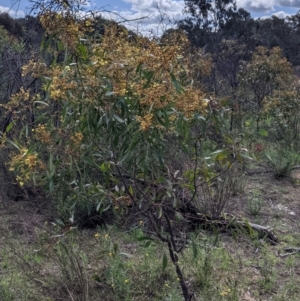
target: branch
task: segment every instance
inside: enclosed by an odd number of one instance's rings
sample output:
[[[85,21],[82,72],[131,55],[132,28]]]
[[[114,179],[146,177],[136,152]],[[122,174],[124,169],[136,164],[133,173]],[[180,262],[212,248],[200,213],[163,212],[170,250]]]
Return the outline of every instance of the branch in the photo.
[[[286,257],[290,255],[294,255],[295,254],[300,253],[300,248],[292,247],[288,247],[290,248],[286,248],[282,249],[287,253],[277,254],[281,257]]]

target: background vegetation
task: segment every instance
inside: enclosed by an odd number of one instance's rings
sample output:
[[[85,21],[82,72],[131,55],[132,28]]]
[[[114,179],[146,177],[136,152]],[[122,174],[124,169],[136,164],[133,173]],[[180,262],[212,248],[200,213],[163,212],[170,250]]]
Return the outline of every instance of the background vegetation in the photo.
[[[113,22],[109,22],[93,12],[84,12],[74,3],[59,2],[35,3],[36,17],[29,16],[23,19],[12,19],[6,14],[0,14],[0,138],[0,186],[3,203],[3,242],[5,246],[1,260],[4,277],[0,284],[1,300],[108,300],[272,300],[296,300],[298,279],[295,275],[298,263],[292,259],[285,262],[290,278],[283,285],[275,269],[284,264],[280,260],[298,252],[298,236],[287,236],[283,229],[279,239],[268,226],[280,227],[276,222],[260,218],[263,212],[267,215],[265,204],[267,199],[273,205],[269,192],[255,183],[252,176],[272,173],[274,180],[296,187],[298,182],[295,172],[299,163],[299,141],[298,14],[282,20],[277,18],[253,20],[245,10],[237,10],[233,1],[198,1],[186,0],[187,17],[160,37],[145,37]],[[22,233],[17,233],[10,225],[16,204],[21,204],[27,218],[22,220]],[[256,263],[252,262],[255,253],[247,254],[248,262],[244,262],[240,252],[243,246],[261,254]],[[271,248],[281,240],[287,244],[274,255]],[[260,277],[245,276],[252,266]],[[279,204],[287,215],[292,216],[296,213]],[[23,233],[29,220],[29,232]]]

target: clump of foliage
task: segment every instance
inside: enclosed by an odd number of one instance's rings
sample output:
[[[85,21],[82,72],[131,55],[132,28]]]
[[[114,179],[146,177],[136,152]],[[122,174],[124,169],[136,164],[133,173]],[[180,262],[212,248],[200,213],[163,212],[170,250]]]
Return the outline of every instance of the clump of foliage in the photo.
[[[25,51],[24,43],[22,41],[18,41],[7,32],[1,24],[0,27],[0,175],[1,179],[0,184],[0,194],[2,199],[5,200],[9,198],[13,200],[17,196],[19,191],[18,186],[11,184],[14,180],[8,170],[9,152],[5,143],[7,136],[13,125],[14,108],[13,104],[10,110],[6,105],[12,94],[19,90],[22,85],[22,80],[20,72],[22,66],[27,60],[27,55]]]
[[[191,297],[178,261],[178,255],[183,247],[175,241],[172,221],[176,216],[180,226],[181,215],[178,211],[180,207],[193,202],[197,196],[198,186],[196,176],[199,172],[198,159],[194,159],[190,148],[200,149],[199,137],[190,130],[198,122],[203,123],[203,118],[210,111],[201,89],[193,81],[194,68],[193,63],[196,59],[201,61],[202,74],[210,71],[210,61],[201,57],[201,52],[190,52],[187,38],[180,32],[173,34],[162,46],[157,40],[140,37],[131,40],[126,29],[118,26],[107,26],[103,36],[91,35],[93,19],[81,19],[70,10],[60,13],[47,10],[40,16],[40,21],[58,49],[64,50],[63,62],[56,54],[50,66],[41,59],[33,58],[23,69],[22,77],[25,83],[37,78],[42,82],[42,91],[34,94],[30,86],[23,86],[18,92],[13,94],[5,107],[8,111],[18,106],[18,125],[22,128],[21,135],[9,143],[16,148],[11,155],[10,168],[16,175],[16,181],[23,187],[34,185],[45,189],[53,199],[60,217],[64,221],[79,222],[96,211],[101,214],[109,210],[120,216],[130,210],[149,219],[151,229],[168,247],[170,258],[175,268],[185,300]],[[192,174],[188,183],[177,177],[172,165],[167,166],[166,161],[168,154],[168,139],[176,142],[188,156],[193,165]],[[185,189],[186,183],[190,189],[190,198],[180,198],[180,192]],[[229,164],[230,156],[224,155],[222,161]]]
[[[207,106],[203,93],[189,81],[189,67],[186,61],[180,56],[186,42],[184,36],[174,37],[174,44],[160,46],[157,41],[140,38],[134,42],[129,41],[127,31],[116,27],[107,28],[104,36],[98,41],[93,41],[87,45],[78,41],[78,36],[72,35],[67,31],[76,32],[76,21],[63,31],[67,36],[61,38],[72,51],[78,52],[75,56],[78,62],[71,56],[62,64],[53,62],[49,70],[43,62],[30,61],[23,69],[24,78],[36,76],[42,77],[46,98],[42,98],[41,94],[32,95],[29,90],[22,89],[11,97],[8,107],[22,100],[24,107],[33,105],[36,122],[27,125],[26,138],[17,142],[18,152],[12,157],[11,166],[18,174],[18,182],[23,185],[32,180],[37,185],[47,186],[51,193],[63,193],[57,197],[72,205],[79,200],[88,206],[93,203],[106,208],[108,204],[129,203],[133,201],[133,192],[119,178],[123,169],[133,178],[146,178],[152,173],[157,177],[157,172],[163,165],[163,151],[166,146],[162,136],[179,137],[188,125],[195,111],[204,113]],[[42,15],[42,24],[47,24],[46,19],[53,16]],[[61,17],[56,17],[60,23]],[[111,192],[113,186],[115,191]]]
[[[279,145],[279,147],[272,149],[271,149],[266,152],[266,156],[268,160],[268,162],[272,168],[274,173],[274,176],[278,179],[290,176],[291,173],[294,166],[295,167],[299,162],[299,154],[292,149],[289,149],[285,147],[280,147]]]
[[[257,216],[260,212],[264,205],[264,200],[262,195],[256,191],[254,191],[252,196],[248,201],[248,209],[250,214],[254,216]]]
[[[292,72],[291,65],[283,55],[280,48],[276,47],[270,50],[261,46],[256,48],[256,50],[251,59],[241,71],[240,76],[241,85],[244,87],[246,93],[248,93],[252,102],[256,104],[255,113],[257,115],[256,122],[257,131],[259,131],[260,127],[259,123],[262,116],[261,114],[264,107],[268,107],[273,96],[279,90],[287,88],[292,79]]]

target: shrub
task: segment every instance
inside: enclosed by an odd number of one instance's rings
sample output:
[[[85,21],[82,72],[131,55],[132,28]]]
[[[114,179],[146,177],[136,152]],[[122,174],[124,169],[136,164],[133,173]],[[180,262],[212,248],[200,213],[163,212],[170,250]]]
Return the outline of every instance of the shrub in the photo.
[[[95,211],[101,214],[109,210],[119,217],[131,211],[136,216],[142,216],[148,219],[151,231],[168,246],[171,261],[176,271],[185,300],[190,300],[190,293],[178,262],[179,254],[183,247],[174,239],[177,229],[173,222],[175,216],[179,226],[185,220],[179,211],[181,199],[178,194],[188,186],[193,194],[198,194],[199,187],[206,182],[202,179],[199,186],[197,177],[201,173],[198,162],[202,155],[197,153],[195,161],[193,151],[197,152],[202,133],[194,135],[192,128],[197,123],[207,124],[210,108],[202,90],[197,84],[198,66],[202,73],[210,72],[210,60],[201,53],[190,51],[187,38],[182,31],[171,34],[166,44],[162,45],[156,40],[138,36],[133,40],[125,28],[115,25],[106,27],[105,32],[98,41],[90,37],[92,19],[79,17],[71,10],[65,8],[60,12],[48,10],[40,16],[40,22],[51,37],[47,50],[52,51],[55,58],[49,69],[44,61],[33,60],[23,67],[24,82],[37,77],[43,82],[42,92],[35,94],[28,88],[23,88],[13,95],[7,109],[18,107],[20,113],[34,110],[36,118],[33,123],[24,113],[16,122],[22,129],[20,135],[10,142],[16,149],[11,155],[10,168],[16,175],[16,180],[20,186],[35,185],[43,188],[51,197],[63,222],[76,222],[82,217],[88,220]],[[222,169],[218,171],[207,164],[206,173],[222,173],[217,184],[217,190],[211,190],[210,184],[206,185],[209,197],[214,196],[213,212],[221,211],[225,200],[232,191],[232,178],[227,178],[225,174],[232,164],[228,145],[233,141],[229,138],[223,155],[213,156],[211,162],[221,163]],[[169,141],[174,141],[193,165],[189,179],[178,178],[178,172],[171,173],[168,165]],[[65,50],[65,58],[62,63],[56,49]],[[71,284],[74,275],[67,274]],[[61,253],[69,260],[68,254]],[[57,47],[52,49],[53,42]]]
[[[258,215],[260,212],[264,204],[264,200],[263,200],[262,196],[255,191],[254,192],[252,196],[248,201],[248,209],[250,214],[254,216]]]
[[[270,149],[266,152],[266,156],[267,160],[273,171],[275,178],[279,179],[285,177],[290,176],[291,172],[293,168],[300,160],[299,154],[295,151],[293,149],[289,149],[285,146],[279,144],[277,148]]]
[[[199,196],[199,209],[203,212],[207,213],[214,216],[219,216],[230,203],[233,196],[242,192],[245,185],[245,181],[241,170],[236,166],[234,166],[226,172],[222,173],[214,179],[204,184],[201,188],[201,192]]]

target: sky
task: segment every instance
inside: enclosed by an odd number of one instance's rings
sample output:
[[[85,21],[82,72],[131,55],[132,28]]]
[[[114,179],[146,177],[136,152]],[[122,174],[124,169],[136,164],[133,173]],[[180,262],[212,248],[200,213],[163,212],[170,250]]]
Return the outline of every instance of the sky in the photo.
[[[91,0],[87,7],[90,10],[99,9],[105,17],[115,19],[119,21],[126,20],[136,20],[125,25],[131,24],[132,29],[145,33],[152,31],[156,33],[160,32],[172,26],[176,20],[183,18],[184,0]],[[285,16],[297,13],[300,9],[300,0],[237,0],[237,4],[238,8],[243,8],[250,12],[253,18],[262,18],[269,17],[273,15],[284,18]],[[0,12],[4,12],[8,11],[12,17],[23,17],[28,11],[31,3],[27,0],[0,0]],[[164,22],[160,22],[163,18]]]

